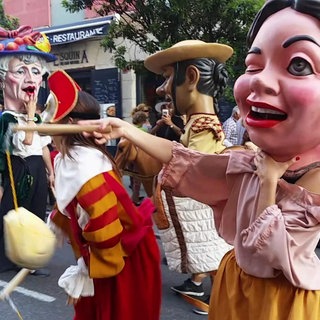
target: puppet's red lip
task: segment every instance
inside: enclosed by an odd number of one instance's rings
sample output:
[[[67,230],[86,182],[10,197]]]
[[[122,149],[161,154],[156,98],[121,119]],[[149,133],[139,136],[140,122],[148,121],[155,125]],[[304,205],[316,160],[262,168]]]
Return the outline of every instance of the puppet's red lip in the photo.
[[[246,118],[246,124],[252,127],[268,128],[272,127],[287,119],[287,114],[275,108],[263,106],[252,106]]]
[[[28,94],[33,94],[35,91],[35,87],[31,86],[28,87],[23,89],[22,90]]]
[[[246,124],[251,127],[262,128],[270,128],[276,125],[282,121],[272,120],[263,120],[259,119],[259,120],[254,119],[249,116],[247,116],[246,119]]]

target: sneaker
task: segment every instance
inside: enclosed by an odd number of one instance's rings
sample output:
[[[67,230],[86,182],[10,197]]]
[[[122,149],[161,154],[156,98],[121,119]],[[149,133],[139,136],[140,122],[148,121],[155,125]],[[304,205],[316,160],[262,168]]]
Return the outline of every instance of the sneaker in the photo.
[[[198,285],[194,284],[190,278],[189,278],[181,285],[179,286],[171,287],[171,290],[175,291],[175,292],[184,294],[192,296],[203,296],[204,294],[204,292],[202,284]]]
[[[208,315],[208,312],[200,309],[192,309],[193,312],[200,315]]]
[[[210,295],[206,295],[206,296],[199,298],[200,301],[204,303],[204,305],[200,307],[200,305],[198,308],[192,309],[193,312],[200,315],[208,315],[208,311],[210,298]]]
[[[46,277],[50,276],[50,273],[48,269],[42,268],[44,269],[39,269],[31,271],[30,274],[34,276],[41,277]]]

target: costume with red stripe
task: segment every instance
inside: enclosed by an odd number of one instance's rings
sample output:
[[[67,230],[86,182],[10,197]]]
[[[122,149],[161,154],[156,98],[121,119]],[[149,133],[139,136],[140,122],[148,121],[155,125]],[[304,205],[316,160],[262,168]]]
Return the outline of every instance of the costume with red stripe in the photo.
[[[150,200],[146,201],[138,208],[134,207],[129,196],[114,171],[108,158],[97,149],[77,146],[72,148],[70,157],[58,155],[55,160],[57,206],[59,210],[51,216],[52,221],[68,234],[75,252],[76,258],[83,257],[88,271],[88,280],[93,279],[93,291],[85,289],[80,294],[81,298],[75,306],[75,320],[136,320],[140,319],[155,320],[160,319],[161,291],[160,260],[159,250],[152,227],[151,215],[154,208]],[[67,282],[67,287],[77,286],[78,278],[73,273]]]

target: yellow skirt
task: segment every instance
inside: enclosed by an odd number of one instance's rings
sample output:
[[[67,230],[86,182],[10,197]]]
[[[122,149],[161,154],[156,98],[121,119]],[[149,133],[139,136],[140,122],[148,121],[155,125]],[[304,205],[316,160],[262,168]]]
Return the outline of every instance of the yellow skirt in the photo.
[[[259,278],[245,274],[237,264],[235,258],[234,249],[226,254],[222,260],[217,273],[214,279],[209,310],[208,320],[320,320],[320,290],[314,291],[301,289],[295,287],[282,275],[275,278]]]

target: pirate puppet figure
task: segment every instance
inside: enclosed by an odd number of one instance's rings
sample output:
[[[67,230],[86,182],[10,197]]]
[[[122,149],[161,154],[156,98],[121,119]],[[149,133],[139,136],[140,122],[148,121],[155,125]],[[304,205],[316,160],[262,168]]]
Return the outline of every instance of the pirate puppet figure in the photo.
[[[54,161],[56,200],[57,209],[49,215],[49,225],[58,235],[62,233],[68,236],[72,244],[78,265],[70,266],[59,279],[59,285],[68,293],[68,303],[75,307],[75,320],[127,320],[131,319],[160,320],[161,294],[160,253],[153,229],[151,217],[154,207],[150,199],[146,199],[139,208],[135,207],[121,182],[120,176],[112,157],[106,152],[105,145],[97,146],[93,138],[85,138],[81,132],[65,134],[62,132],[57,136],[52,137],[59,152]],[[72,78],[63,71],[59,70],[49,75],[48,82],[51,91],[44,117],[52,125],[68,126],[76,125],[80,119],[100,119],[100,105],[96,99],[79,88]]]
[[[53,171],[47,146],[51,141],[49,137],[41,137],[35,132],[24,133],[23,131],[7,134],[11,123],[33,126],[42,121],[36,113],[37,99],[40,86],[43,80],[43,76],[48,70],[46,64],[56,59],[54,55],[50,54],[50,44],[45,35],[34,31],[28,26],[21,26],[17,30],[9,31],[0,28],[0,86],[2,90],[4,110],[0,118],[0,133],[1,137],[0,154],[0,167],[2,179],[3,194],[0,209],[0,272],[15,269],[15,265],[7,259],[4,249],[3,224],[3,216],[14,207],[13,195],[10,183],[8,167],[5,154],[6,150],[10,151],[11,162],[14,174],[14,180],[17,197],[18,205],[27,209],[42,219],[45,219],[48,186],[47,175],[53,184]],[[33,274],[42,274],[38,272]]]
[[[155,90],[163,98],[174,108],[175,112],[186,116],[186,125],[179,141],[187,148],[207,153],[219,153],[226,148],[223,144],[224,136],[221,125],[217,115],[217,101],[222,95],[227,85],[228,79],[228,74],[224,63],[231,57],[233,50],[230,46],[217,43],[208,43],[198,40],[184,40],[167,49],[156,53],[148,57],[145,61],[146,68],[155,73],[163,75],[165,82]],[[206,205],[192,199],[172,197],[162,189],[161,193],[163,202],[170,201],[174,206],[165,205],[165,215],[170,222],[167,228],[159,226],[169,268],[184,273],[192,273],[192,277],[188,279],[181,285],[171,288],[176,292],[193,296],[199,296],[203,298],[204,293],[202,285],[202,281],[208,274],[217,269],[223,255],[231,248],[215,231],[212,209]],[[202,242],[195,240],[201,233]],[[178,216],[177,222],[173,224],[174,216]],[[173,251],[173,243],[177,244]],[[172,239],[173,233],[175,238],[174,243]]]

